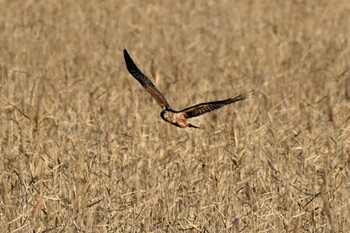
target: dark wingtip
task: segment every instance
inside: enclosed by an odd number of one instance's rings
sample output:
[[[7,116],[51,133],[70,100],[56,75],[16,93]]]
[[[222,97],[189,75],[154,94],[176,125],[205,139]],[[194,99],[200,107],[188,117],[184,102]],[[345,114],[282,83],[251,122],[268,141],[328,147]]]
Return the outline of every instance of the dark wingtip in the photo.
[[[255,93],[252,89],[251,91],[247,91],[243,93],[236,97],[234,98],[240,98],[241,100],[246,99],[254,95]]]
[[[233,103],[239,101],[244,100],[254,95],[254,91],[248,91],[244,92],[241,94],[235,97],[231,98],[227,100],[226,99],[227,103]]]
[[[124,58],[126,65],[127,68],[130,73],[133,70],[137,69],[137,67],[130,56],[127,50],[125,48],[123,52],[124,54]]]
[[[254,90],[250,90],[252,91],[246,91],[243,95],[247,96],[245,97],[247,98],[251,96],[255,95],[255,94]]]
[[[125,60],[126,58],[130,58],[128,51],[125,49],[123,51],[124,56]]]

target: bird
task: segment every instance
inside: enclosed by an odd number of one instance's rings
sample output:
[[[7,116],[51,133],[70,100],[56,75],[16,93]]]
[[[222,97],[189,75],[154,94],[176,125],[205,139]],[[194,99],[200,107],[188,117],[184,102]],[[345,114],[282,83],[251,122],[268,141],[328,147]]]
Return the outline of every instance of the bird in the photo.
[[[252,91],[248,91],[241,94],[232,98],[216,101],[202,103],[177,111],[171,108],[168,102],[161,92],[158,90],[152,82],[136,65],[126,49],[124,49],[124,58],[127,70],[150,94],[157,102],[161,106],[162,110],[160,113],[161,118],[165,121],[175,126],[182,128],[201,128],[192,124],[188,120],[189,118],[193,118],[212,111],[216,110],[225,106],[245,99],[249,97],[255,93]]]

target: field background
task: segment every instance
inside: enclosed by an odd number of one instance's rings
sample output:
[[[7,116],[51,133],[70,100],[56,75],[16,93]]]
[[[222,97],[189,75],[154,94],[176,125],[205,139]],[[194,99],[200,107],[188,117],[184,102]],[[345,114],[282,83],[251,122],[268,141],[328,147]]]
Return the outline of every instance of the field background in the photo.
[[[12,1],[0,0],[0,166],[0,232],[350,232],[350,27],[350,2],[345,0],[280,1],[276,0],[194,1],[52,1],[40,0]],[[176,128],[160,119],[160,107],[126,70],[122,53],[126,47],[138,65],[154,82],[165,95],[173,108],[180,109],[201,102],[227,98],[254,89],[255,95],[249,99],[192,120],[193,124],[201,126],[201,130]]]

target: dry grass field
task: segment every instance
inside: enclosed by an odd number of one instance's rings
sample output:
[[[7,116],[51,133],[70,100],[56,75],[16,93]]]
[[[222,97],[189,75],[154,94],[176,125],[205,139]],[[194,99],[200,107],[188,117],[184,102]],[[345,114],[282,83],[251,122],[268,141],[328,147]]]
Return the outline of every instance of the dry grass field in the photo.
[[[142,1],[94,0],[88,1],[0,0],[0,232],[295,232],[350,232],[350,2],[345,0],[302,0]],[[256,95],[246,100],[191,120],[194,125],[199,125],[202,129],[181,129],[164,122],[159,115],[161,109],[156,102],[126,70],[123,57],[123,48],[127,48],[137,64],[154,82],[164,94],[173,108],[178,109],[202,102],[228,98],[253,89]]]

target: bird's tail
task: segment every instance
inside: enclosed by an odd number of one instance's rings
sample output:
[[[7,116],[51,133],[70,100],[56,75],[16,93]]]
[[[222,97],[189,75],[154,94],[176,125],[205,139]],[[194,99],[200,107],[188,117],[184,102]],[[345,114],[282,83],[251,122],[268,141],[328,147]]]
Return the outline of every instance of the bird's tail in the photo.
[[[199,128],[200,130],[200,127],[193,125],[189,123],[189,125],[188,126],[192,128]]]

